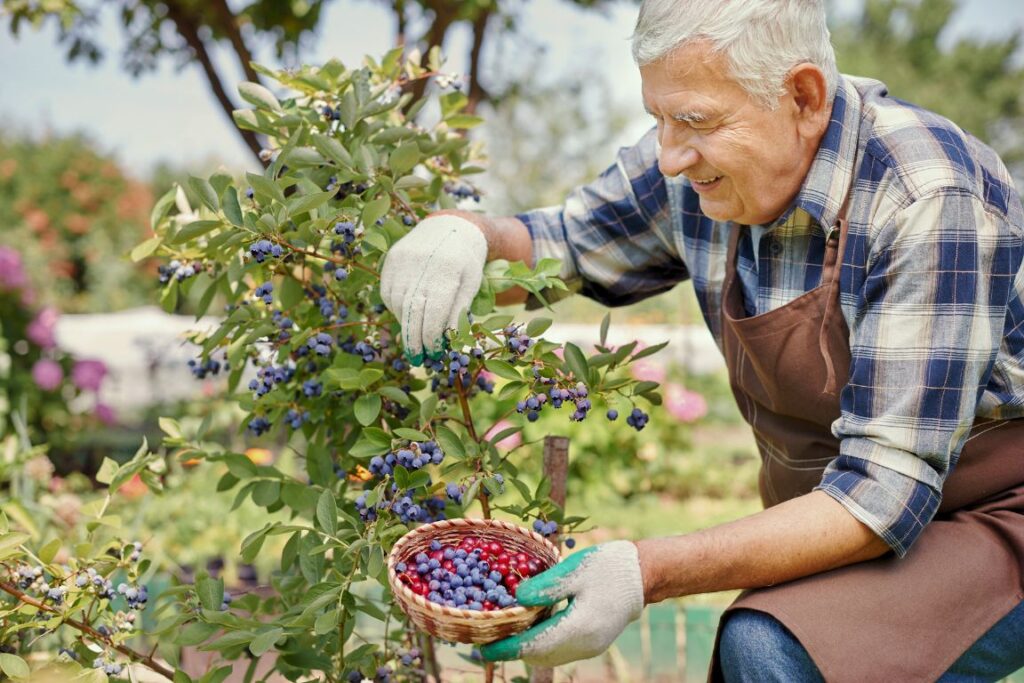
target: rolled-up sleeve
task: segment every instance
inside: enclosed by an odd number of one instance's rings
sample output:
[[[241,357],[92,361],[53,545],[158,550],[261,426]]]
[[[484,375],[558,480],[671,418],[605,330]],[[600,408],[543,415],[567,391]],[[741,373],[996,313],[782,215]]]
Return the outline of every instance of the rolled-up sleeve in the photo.
[[[954,466],[972,423],[1003,338],[1007,305],[1021,260],[1021,235],[1002,217],[990,213],[976,196],[949,189],[920,199],[895,213],[873,236],[855,319],[850,326],[851,364],[849,381],[841,395],[841,413],[832,430],[840,442],[840,455],[828,466],[818,487],[876,533],[902,558],[940,507],[943,483]]]
[[[673,240],[666,183],[658,167],[656,130],[652,129],[634,146],[621,149],[615,162],[596,181],[573,190],[564,205],[534,210],[518,215],[530,232],[535,263],[543,258],[555,258],[562,262],[561,277],[573,292],[578,292],[610,307],[632,303],[667,290],[689,276]]]

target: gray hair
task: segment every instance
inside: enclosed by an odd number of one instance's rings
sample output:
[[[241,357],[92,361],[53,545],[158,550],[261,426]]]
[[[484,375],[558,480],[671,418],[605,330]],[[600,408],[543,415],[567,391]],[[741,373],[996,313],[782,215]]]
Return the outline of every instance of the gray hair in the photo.
[[[725,54],[735,80],[765,109],[775,109],[785,90],[785,78],[790,69],[798,64],[808,62],[817,66],[824,72],[829,103],[833,99],[839,76],[827,26],[823,0],[643,0],[632,38],[632,54],[639,67],[656,62],[690,41],[708,40],[714,51]]]

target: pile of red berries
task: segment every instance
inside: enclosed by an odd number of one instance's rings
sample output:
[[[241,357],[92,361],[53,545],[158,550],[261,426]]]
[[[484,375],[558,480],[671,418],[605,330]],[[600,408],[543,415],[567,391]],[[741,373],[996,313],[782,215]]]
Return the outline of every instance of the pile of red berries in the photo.
[[[541,561],[529,553],[505,548],[501,542],[468,535],[456,545],[446,545],[437,540],[431,541],[428,552],[422,552],[395,565],[399,580],[414,593],[425,597],[430,601],[450,607],[478,611],[491,611],[517,605],[515,594],[521,581],[538,573],[544,569]]]

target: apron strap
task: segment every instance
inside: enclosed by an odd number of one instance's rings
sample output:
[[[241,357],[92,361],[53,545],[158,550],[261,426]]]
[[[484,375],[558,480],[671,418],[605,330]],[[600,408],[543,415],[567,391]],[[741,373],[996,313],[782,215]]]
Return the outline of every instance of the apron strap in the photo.
[[[839,388],[839,382],[829,348],[829,322],[836,313],[839,303],[839,289],[842,260],[845,249],[848,232],[847,212],[853,191],[853,178],[847,190],[835,224],[828,229],[826,236],[826,249],[823,263],[822,284],[827,284],[829,288],[825,310],[819,332],[819,349],[827,370],[827,375],[824,393],[835,396]],[[841,310],[837,314],[842,315]]]

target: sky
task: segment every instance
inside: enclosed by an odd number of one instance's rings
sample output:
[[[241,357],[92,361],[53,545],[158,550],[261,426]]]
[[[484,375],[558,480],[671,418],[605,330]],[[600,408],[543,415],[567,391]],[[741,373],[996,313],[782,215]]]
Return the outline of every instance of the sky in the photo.
[[[143,176],[160,160],[193,167],[217,160],[236,170],[255,163],[215,101],[198,66],[190,66],[178,72],[167,62],[155,73],[132,79],[119,65],[120,32],[111,13],[101,27],[105,44],[113,46],[107,59],[97,67],[81,62],[68,65],[55,41],[56,27],[47,24],[39,33],[27,28],[16,40],[6,30],[6,21],[0,20],[0,123],[5,129],[38,134],[49,131],[85,133],[104,150],[114,154],[130,171]],[[640,103],[640,78],[630,56],[628,39],[637,14],[637,4],[619,1],[602,12],[577,10],[562,0],[534,0],[520,4],[523,33],[546,48],[551,75],[594,67],[615,84],[616,99],[638,119],[623,135],[633,137],[649,126]],[[381,55],[391,46],[394,30],[389,12],[369,0],[337,0],[329,5],[314,50],[304,60],[315,64],[336,56],[348,65],[357,64],[365,54]],[[1019,0],[962,0],[951,35],[970,34],[1000,36],[1024,25],[1024,3]],[[455,34],[447,47],[453,71],[462,71],[467,35]],[[833,0],[836,11],[849,14],[860,6],[860,0]],[[220,60],[233,83],[243,80],[225,53]],[[510,45],[503,55],[503,59],[515,58],[518,46]],[[257,53],[256,60],[271,63],[271,55]],[[631,142],[624,138],[615,145]]]

